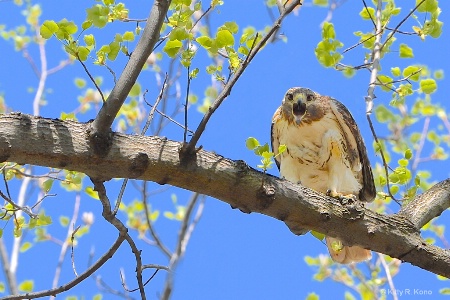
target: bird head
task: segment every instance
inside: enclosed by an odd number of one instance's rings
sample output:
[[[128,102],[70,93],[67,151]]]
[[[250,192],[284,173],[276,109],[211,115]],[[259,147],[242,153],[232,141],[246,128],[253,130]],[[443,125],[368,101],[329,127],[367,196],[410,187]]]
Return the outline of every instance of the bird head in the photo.
[[[307,88],[295,87],[289,89],[286,93],[282,102],[283,113],[289,120],[293,120],[298,126],[302,121],[308,115],[309,109],[313,106],[316,99],[319,95],[313,91]]]

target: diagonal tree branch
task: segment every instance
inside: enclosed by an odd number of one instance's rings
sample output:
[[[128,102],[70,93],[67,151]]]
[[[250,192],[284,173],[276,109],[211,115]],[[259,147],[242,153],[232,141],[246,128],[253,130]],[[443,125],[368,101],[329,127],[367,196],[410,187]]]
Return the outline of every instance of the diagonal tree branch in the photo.
[[[398,215],[402,215],[406,217],[419,229],[434,218],[442,214],[443,211],[450,207],[450,179],[447,179],[436,184],[428,190],[403,206]]]
[[[160,31],[171,0],[155,0],[142,35],[126,66],[113,89],[92,124],[92,134],[104,133],[108,132],[117,114],[129,93],[144,65],[160,35]]]
[[[40,298],[48,296],[53,296],[69,290],[77,285],[84,280],[90,276],[112,257],[117,250],[125,239],[126,236],[120,235],[117,239],[107,252],[98,260],[84,272],[77,277],[71,281],[67,283],[56,288],[38,292],[28,293],[20,295],[12,295],[0,298],[0,300],[16,300],[31,299]]]
[[[439,275],[450,277],[450,251],[426,243],[416,225],[433,216],[408,218],[415,215],[415,209],[420,214],[425,209],[412,207],[407,212],[391,215],[383,215],[365,208],[356,203],[342,204],[337,200],[307,188],[252,169],[242,161],[234,161],[208,151],[198,150],[194,159],[181,163],[179,153],[182,143],[171,141],[164,138],[135,136],[116,133],[112,135],[112,146],[107,155],[101,158],[94,154],[84,133],[88,124],[74,122],[40,118],[18,113],[0,116],[0,161],[8,161],[59,168],[84,172],[92,178],[134,178],[168,184],[211,196],[228,203],[244,212],[255,212],[270,216],[286,223],[290,230],[295,232],[300,228],[308,228],[338,238],[348,245],[358,245],[402,260]],[[428,202],[427,209],[434,211],[434,215],[438,215],[450,204],[448,200]],[[435,194],[434,188],[420,196],[424,203]],[[445,181],[435,188],[449,187]]]

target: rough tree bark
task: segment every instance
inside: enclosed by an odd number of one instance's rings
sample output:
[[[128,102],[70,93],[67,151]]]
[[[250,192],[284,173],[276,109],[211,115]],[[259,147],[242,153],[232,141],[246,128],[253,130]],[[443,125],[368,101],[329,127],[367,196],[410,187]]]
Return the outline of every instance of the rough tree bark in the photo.
[[[0,162],[6,161],[72,170],[82,172],[97,180],[107,180],[113,178],[132,178],[152,181],[162,184],[168,184],[205,194],[228,203],[233,207],[247,213],[256,212],[270,216],[286,223],[293,233],[300,228],[308,228],[340,239],[351,246],[357,242],[364,247],[402,260],[434,273],[450,278],[450,251],[426,243],[420,236],[420,228],[431,219],[439,215],[450,206],[450,179],[441,182],[427,192],[417,197],[398,214],[382,215],[363,207],[358,203],[343,203],[307,188],[263,173],[253,169],[242,161],[234,161],[208,151],[198,149],[193,156],[180,158],[181,143],[154,136],[146,137],[113,133],[111,147],[106,155],[98,156],[91,147],[89,141],[89,124],[43,118],[17,113],[0,116]]]

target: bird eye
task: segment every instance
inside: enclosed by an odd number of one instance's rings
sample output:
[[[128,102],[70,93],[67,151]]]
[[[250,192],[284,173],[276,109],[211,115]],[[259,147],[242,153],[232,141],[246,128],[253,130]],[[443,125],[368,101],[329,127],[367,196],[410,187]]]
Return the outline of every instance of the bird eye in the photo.
[[[293,101],[293,94],[289,92],[289,93],[286,94],[286,99],[290,101]]]
[[[312,94],[308,94],[307,96],[307,100],[306,98],[307,102],[313,101],[311,100],[314,100],[314,96]]]

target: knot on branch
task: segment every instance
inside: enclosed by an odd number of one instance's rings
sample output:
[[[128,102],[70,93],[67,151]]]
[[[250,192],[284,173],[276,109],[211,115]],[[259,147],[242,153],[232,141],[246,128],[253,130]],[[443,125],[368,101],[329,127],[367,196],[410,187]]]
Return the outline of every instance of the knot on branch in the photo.
[[[187,166],[191,164],[196,162],[197,158],[197,152],[201,150],[202,149],[201,145],[199,148],[195,149],[191,148],[188,143],[184,143],[180,148],[179,151],[179,155],[180,165],[183,166]]]
[[[89,128],[87,132],[90,146],[93,150],[94,154],[99,157],[103,158],[107,156],[112,146],[113,136],[114,138],[114,133],[110,130],[107,132],[99,132],[97,131],[93,132]]]
[[[0,163],[4,162],[8,160],[11,154],[11,148],[12,148],[8,140],[4,137],[0,136]]]
[[[129,170],[130,174],[130,178],[137,178],[143,174],[146,171],[149,164],[149,159],[147,154],[145,153],[140,152],[132,158],[131,166],[130,164]]]
[[[340,202],[345,209],[342,216],[350,220],[355,220],[363,218],[365,213],[364,210],[364,204],[355,199],[345,197],[340,199]]]

